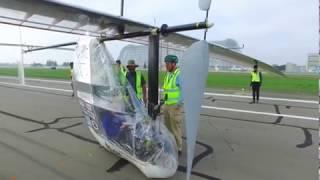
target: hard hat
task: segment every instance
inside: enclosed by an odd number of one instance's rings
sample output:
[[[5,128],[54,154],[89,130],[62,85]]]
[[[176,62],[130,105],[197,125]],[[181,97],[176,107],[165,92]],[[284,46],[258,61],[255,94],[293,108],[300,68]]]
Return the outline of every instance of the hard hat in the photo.
[[[168,63],[178,63],[178,57],[175,55],[167,55],[165,58],[165,62]]]
[[[128,60],[127,66],[133,66],[138,67],[137,63],[136,65],[135,62],[135,61],[131,59],[132,60]]]

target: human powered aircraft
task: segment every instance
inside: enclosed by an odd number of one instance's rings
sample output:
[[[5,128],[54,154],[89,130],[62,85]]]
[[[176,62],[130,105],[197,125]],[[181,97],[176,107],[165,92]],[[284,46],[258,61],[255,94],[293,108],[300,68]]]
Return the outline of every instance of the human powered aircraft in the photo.
[[[169,48],[183,52],[181,63],[181,77],[183,81],[182,94],[192,94],[192,96],[185,96],[184,103],[187,144],[187,176],[189,180],[191,170],[199,119],[200,108],[209,66],[209,58],[215,58],[248,66],[259,64],[260,68],[279,74],[280,72],[268,65],[258,60],[214,44],[206,42],[206,32],[202,41],[180,34],[176,32],[205,29],[205,31],[213,25],[208,22],[208,17],[202,22],[173,26],[164,25],[157,27],[133,21],[125,18],[104,13],[100,13],[80,7],[73,6],[53,1],[35,0],[0,0],[0,23],[45,30],[85,36],[76,41],[44,47],[37,47],[25,50],[24,53],[66,46],[75,45],[74,58],[74,78],[75,92],[77,96],[89,130],[102,147],[129,161],[137,167],[149,178],[165,178],[173,176],[177,169],[178,165],[177,149],[175,140],[160,120],[158,116],[160,104],[158,96],[159,48]],[[148,103],[147,108],[138,100],[132,87],[127,83],[121,83],[118,70],[114,65],[114,60],[104,43],[104,41],[120,40],[149,46],[148,79]],[[199,0],[200,8],[208,13],[211,4],[211,0]],[[19,77],[24,80],[22,61],[19,67]]]

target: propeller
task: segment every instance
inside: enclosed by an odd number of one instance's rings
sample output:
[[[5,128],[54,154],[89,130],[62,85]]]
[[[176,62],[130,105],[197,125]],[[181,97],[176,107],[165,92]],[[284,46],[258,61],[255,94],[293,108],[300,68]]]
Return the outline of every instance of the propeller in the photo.
[[[209,61],[209,54],[208,43],[205,41],[200,41],[195,43],[187,49],[184,53],[182,57],[183,61],[181,61],[181,67],[182,93],[184,100],[185,122],[186,126],[187,144],[187,180],[191,179],[190,178],[191,171],[194,154],[197,132],[199,121],[201,106],[207,78],[208,73]],[[189,95],[192,94],[192,96]]]

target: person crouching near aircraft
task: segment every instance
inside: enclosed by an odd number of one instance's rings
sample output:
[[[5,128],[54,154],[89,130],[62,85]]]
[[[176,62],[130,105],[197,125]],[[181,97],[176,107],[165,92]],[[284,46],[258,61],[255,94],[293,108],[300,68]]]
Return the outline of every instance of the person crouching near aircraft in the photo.
[[[178,57],[174,55],[166,55],[165,60],[166,68],[167,72],[163,82],[163,91],[162,98],[164,98],[164,103],[163,107],[164,119],[165,125],[174,136],[177,144],[178,150],[178,154],[181,155],[182,149],[182,127],[183,113],[182,115],[183,109],[183,100],[181,92],[181,85],[180,70],[177,66],[178,61]]]
[[[126,69],[123,65],[122,65],[120,60],[116,60],[116,64],[117,70],[118,71],[121,85],[125,85],[126,79],[125,79],[126,77],[126,72],[127,74]]]
[[[73,78],[73,62],[70,62],[69,66],[70,66],[69,72],[70,74],[71,85],[72,91],[72,97],[74,97],[74,93]]]
[[[138,65],[136,65],[134,60],[129,60],[127,66],[128,72],[125,73],[128,81],[131,85],[135,91],[137,96],[139,100],[144,102],[145,106],[147,102],[146,87],[146,82],[141,72],[135,70]]]
[[[253,70],[251,73],[251,81],[250,85],[252,88],[252,93],[253,101],[249,103],[251,104],[255,103],[259,103],[260,87],[262,84],[262,76],[261,72],[258,71],[258,66],[256,65],[254,65]]]
[[[116,59],[116,63],[119,68],[121,72],[121,73],[125,74],[126,72],[126,70],[124,66],[122,65],[120,60],[118,59],[117,61]]]

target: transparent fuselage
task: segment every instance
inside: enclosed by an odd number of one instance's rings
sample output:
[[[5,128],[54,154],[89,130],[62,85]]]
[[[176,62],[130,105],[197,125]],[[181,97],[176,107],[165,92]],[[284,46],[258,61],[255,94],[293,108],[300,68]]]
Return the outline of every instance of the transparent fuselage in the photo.
[[[94,38],[86,38],[79,41],[74,54],[74,68],[73,81],[75,88],[75,93],[79,99],[80,105],[88,126],[91,132],[100,144],[107,149],[128,160],[135,165],[149,178],[164,178],[172,176],[175,172],[178,165],[177,150],[175,140],[164,125],[159,120],[153,121],[149,116],[146,108],[142,101],[137,98],[135,91],[121,71],[119,65],[114,64],[114,60],[104,44],[99,42]]]

